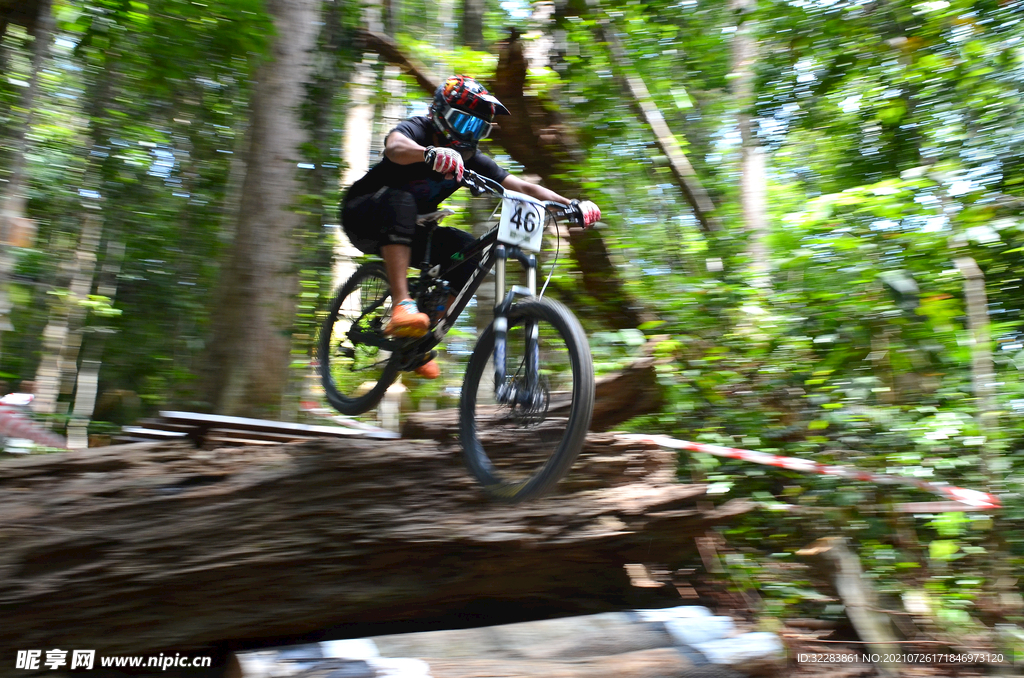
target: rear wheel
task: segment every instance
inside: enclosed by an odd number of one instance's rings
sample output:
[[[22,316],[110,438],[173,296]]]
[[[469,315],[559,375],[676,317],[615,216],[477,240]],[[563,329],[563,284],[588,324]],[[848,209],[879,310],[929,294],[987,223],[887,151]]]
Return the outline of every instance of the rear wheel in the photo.
[[[392,342],[382,332],[391,314],[392,299],[386,272],[382,264],[374,262],[364,264],[340,287],[329,308],[328,314],[321,327],[317,343],[317,355],[321,379],[329,403],[342,414],[353,415],[362,413],[374,407],[397,377],[399,371],[391,350]]]
[[[466,371],[460,404],[460,434],[467,467],[493,497],[516,503],[548,492],[568,471],[583,446],[593,410],[595,388],[592,362],[586,336],[576,317],[563,305],[553,300],[531,298],[513,306],[508,316],[504,382],[496,388],[494,364],[495,329],[493,322],[481,335]],[[526,338],[535,326],[538,345],[536,370],[530,370]]]

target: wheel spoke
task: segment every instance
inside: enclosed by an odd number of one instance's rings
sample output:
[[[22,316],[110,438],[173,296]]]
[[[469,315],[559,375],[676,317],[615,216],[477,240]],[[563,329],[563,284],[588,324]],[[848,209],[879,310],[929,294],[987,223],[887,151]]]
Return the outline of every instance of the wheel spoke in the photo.
[[[593,405],[593,372],[585,337],[578,323],[564,306],[548,300],[531,300],[517,305],[509,315],[507,333],[505,382],[495,390],[493,360],[494,333],[490,329],[482,336],[470,361],[463,389],[460,418],[460,430],[469,468],[495,496],[515,501],[542,494],[565,473],[582,446]],[[535,383],[529,383],[524,355],[528,348],[526,337],[530,326],[536,326],[538,346]]]
[[[324,321],[318,341],[319,364],[322,383],[329,402],[342,413],[350,415],[358,414],[374,407],[397,374],[391,360],[391,352],[381,347],[387,345],[382,330],[390,314],[390,290],[383,267],[378,264],[365,264],[339,290]]]

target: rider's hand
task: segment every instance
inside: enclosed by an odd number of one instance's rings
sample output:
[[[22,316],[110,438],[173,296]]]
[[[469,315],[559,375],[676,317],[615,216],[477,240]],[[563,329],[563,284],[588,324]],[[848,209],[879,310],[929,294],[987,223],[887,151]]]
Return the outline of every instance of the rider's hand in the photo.
[[[601,219],[601,212],[597,205],[590,201],[582,201],[575,203],[580,212],[582,219],[582,224],[584,228],[588,228]]]
[[[464,164],[463,159],[460,153],[454,149],[443,147],[439,148],[431,146],[426,149],[424,153],[424,162],[432,167],[434,171],[445,175],[446,178],[450,178],[454,175],[456,181],[462,182],[464,170]]]

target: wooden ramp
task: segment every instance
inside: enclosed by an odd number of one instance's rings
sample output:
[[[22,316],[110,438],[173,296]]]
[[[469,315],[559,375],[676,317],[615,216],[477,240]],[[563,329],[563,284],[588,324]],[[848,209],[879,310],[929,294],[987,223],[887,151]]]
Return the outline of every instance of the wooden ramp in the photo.
[[[608,613],[468,629],[394,635],[273,648],[236,654],[236,675],[242,678],[267,678],[284,675],[311,678],[323,676],[373,678],[610,678],[737,678],[748,675],[777,675],[785,662],[783,645],[776,634],[744,630],[730,617],[713,615],[706,607],[684,606],[671,608]]]
[[[189,440],[197,447],[206,449],[225,446],[249,446],[272,445],[325,438],[357,438],[390,439],[399,437],[397,433],[339,416],[331,418],[342,423],[338,425],[316,425],[178,411],[162,411],[158,418],[144,420],[136,426],[126,426],[113,440],[117,444],[160,441]]]

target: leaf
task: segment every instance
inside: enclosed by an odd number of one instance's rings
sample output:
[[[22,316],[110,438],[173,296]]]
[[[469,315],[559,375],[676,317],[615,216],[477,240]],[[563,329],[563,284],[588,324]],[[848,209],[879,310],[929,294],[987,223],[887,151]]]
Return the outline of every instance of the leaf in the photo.
[[[948,560],[959,551],[959,547],[958,542],[951,540],[935,540],[929,543],[929,556],[935,560]]]

